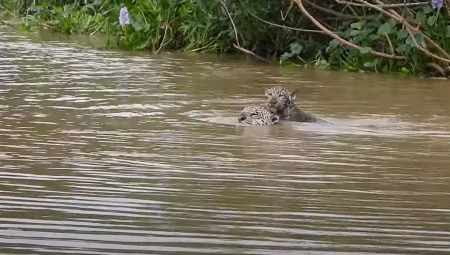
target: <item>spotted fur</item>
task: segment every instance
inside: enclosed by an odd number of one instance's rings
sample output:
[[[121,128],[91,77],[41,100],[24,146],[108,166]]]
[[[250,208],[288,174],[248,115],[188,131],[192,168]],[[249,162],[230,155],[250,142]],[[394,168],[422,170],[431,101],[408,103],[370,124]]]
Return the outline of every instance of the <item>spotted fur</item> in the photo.
[[[296,97],[297,92],[292,90],[292,92],[285,88],[280,86],[274,87],[265,89],[265,94],[267,98],[266,105],[271,112],[279,116],[281,120],[293,121],[300,122],[316,122],[318,119],[310,114],[302,111],[295,105],[294,100]]]
[[[271,112],[267,107],[263,106],[246,106],[241,112],[238,118],[238,122],[241,123],[253,125],[272,125],[278,123],[280,119],[277,115]]]

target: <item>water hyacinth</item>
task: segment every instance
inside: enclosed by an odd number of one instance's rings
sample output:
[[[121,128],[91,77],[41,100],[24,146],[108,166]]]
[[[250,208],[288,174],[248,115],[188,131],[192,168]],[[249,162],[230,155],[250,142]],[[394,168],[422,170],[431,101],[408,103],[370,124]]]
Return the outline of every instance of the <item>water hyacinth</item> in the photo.
[[[129,17],[129,13],[127,9],[127,6],[126,8],[125,6],[120,9],[119,20],[120,25],[126,25],[130,24]]]
[[[438,9],[442,8],[443,4],[443,0],[432,0],[431,3],[432,8],[435,9],[440,8]]]

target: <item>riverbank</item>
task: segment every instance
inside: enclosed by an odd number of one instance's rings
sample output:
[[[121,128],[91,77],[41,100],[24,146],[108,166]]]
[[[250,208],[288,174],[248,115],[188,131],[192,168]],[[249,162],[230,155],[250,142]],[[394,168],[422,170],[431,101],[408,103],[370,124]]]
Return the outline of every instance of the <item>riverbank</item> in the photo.
[[[25,30],[31,30],[39,27],[51,30],[55,33],[96,35],[100,34],[106,38],[104,46],[129,50],[149,50],[155,53],[167,50],[173,50],[191,52],[244,53],[262,61],[279,63],[284,66],[311,65],[316,67],[354,71],[385,72],[448,77],[450,73],[448,66],[450,62],[450,27],[447,23],[450,11],[448,7],[449,1],[437,1],[401,4],[385,4],[379,0],[377,5],[358,0],[354,3],[338,4],[343,1],[320,1],[320,3],[309,0],[277,1],[213,1],[191,0],[127,1],[123,5],[111,0],[79,1],[68,1],[50,0],[46,1],[4,0],[0,8],[14,18],[14,24]]]

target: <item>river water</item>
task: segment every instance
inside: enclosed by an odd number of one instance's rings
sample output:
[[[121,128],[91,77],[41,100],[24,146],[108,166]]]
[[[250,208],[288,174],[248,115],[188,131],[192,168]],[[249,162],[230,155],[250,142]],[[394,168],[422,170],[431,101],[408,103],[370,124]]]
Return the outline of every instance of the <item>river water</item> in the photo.
[[[322,254],[450,254],[450,83],[442,80],[279,67],[260,64],[236,57],[166,53],[157,56],[142,52],[100,51],[68,39],[36,35],[23,35],[2,26],[0,33],[0,250],[3,254],[174,254],[178,255],[211,254],[259,254],[263,255]],[[238,113],[246,104],[261,104],[264,99],[264,88],[281,85],[298,90],[297,105],[332,124],[283,123],[269,127],[244,127],[234,125]]]

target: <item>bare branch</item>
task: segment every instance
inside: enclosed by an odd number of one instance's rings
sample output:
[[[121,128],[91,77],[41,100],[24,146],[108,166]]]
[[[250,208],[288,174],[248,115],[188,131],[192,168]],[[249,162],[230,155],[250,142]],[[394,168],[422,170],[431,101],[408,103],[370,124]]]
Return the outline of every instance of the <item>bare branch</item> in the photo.
[[[360,51],[361,47],[352,43],[351,43],[344,39],[340,37],[331,31],[329,30],[317,21],[305,8],[303,4],[302,0],[293,0],[304,14],[307,17],[318,27],[325,32],[330,36],[337,40],[344,45]],[[401,60],[407,59],[405,57],[401,56],[391,55],[373,50],[369,52],[369,53],[374,56],[390,59]]]

